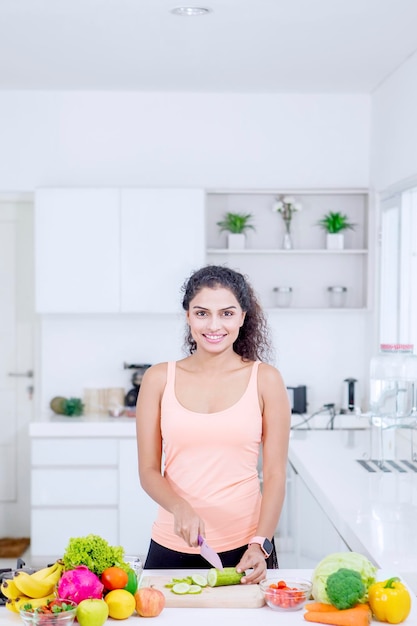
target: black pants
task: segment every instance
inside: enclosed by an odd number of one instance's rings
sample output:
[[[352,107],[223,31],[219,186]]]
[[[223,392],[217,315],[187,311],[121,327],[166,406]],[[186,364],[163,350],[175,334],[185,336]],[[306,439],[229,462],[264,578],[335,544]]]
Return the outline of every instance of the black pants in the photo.
[[[210,566],[206,560],[199,554],[189,554],[175,551],[165,547],[151,540],[149,549],[144,566],[147,569],[206,569]],[[247,548],[246,544],[245,546],[232,550],[219,553],[222,562],[224,567],[234,567],[239,562]],[[274,540],[272,538],[273,552],[267,560],[267,566],[270,570],[279,568]]]

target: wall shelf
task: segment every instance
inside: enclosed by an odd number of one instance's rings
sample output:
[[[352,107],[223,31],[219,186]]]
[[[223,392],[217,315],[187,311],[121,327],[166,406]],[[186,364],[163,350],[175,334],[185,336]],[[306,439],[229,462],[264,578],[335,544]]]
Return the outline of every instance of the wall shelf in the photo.
[[[285,312],[289,312],[294,313],[294,312],[305,313],[327,313],[331,314],[346,313],[358,312],[359,313],[367,312],[371,312],[371,309],[367,307],[294,307],[269,307],[265,308],[265,312],[273,314],[285,314]]]
[[[353,188],[349,189],[224,190],[208,191],[206,197],[206,259],[208,263],[228,265],[248,276],[264,307],[274,306],[274,286],[292,287],[291,311],[325,311],[329,308],[328,287],[340,285],[347,288],[346,304],[343,310],[365,311],[369,306],[368,198],[368,190]],[[226,248],[226,233],[219,232],[218,224],[226,212],[251,214],[254,228],[246,234],[246,247],[242,250]],[[325,214],[337,211],[347,214],[355,229],[344,231],[345,249],[326,249],[326,232],[319,225],[319,221]],[[289,250],[282,248],[285,226],[281,216],[272,210],[276,198],[287,194],[291,195],[302,205],[302,209],[294,214],[291,227],[294,248]]]
[[[244,255],[260,255],[264,254],[269,255],[299,255],[301,254],[310,255],[368,255],[368,249],[345,249],[339,250],[317,249],[303,249],[301,248],[289,250],[279,249],[251,249],[247,248],[242,250],[223,248],[207,248],[207,254]]]

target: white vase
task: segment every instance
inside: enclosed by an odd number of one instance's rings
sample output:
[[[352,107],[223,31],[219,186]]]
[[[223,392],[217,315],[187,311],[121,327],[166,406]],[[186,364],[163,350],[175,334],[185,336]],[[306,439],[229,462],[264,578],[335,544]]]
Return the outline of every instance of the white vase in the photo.
[[[229,233],[228,236],[228,248],[230,249],[237,250],[241,250],[245,248],[245,244],[246,238],[244,233]]]
[[[332,250],[339,250],[344,249],[344,234],[342,233],[327,233],[326,240],[326,245],[327,249]]]

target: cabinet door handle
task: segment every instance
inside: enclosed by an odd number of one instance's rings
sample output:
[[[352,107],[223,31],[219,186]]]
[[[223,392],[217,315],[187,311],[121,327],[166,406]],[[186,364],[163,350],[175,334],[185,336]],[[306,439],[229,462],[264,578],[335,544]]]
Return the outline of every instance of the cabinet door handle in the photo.
[[[33,378],[34,372],[33,374],[33,370],[29,370],[26,372],[10,372],[9,371],[8,376],[17,377],[24,377]]]

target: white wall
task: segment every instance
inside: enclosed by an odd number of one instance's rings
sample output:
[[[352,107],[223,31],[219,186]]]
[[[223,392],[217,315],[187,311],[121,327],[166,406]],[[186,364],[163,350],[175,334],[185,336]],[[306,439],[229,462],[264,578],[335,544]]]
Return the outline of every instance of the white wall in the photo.
[[[2,92],[0,98],[0,190],[29,191],[39,186],[112,186],[259,187],[367,187],[369,176],[369,98],[364,95],[287,95],[191,94],[83,92]]]
[[[121,316],[48,316],[42,320],[42,348],[39,378],[42,382],[40,414],[36,417],[43,420],[50,418],[49,400],[56,395],[82,397],[85,388],[124,387],[126,392],[131,386],[131,371],[123,369],[123,363],[152,363],[183,358],[182,342],[185,325],[182,314],[177,317],[165,315]],[[359,379],[357,402],[366,409],[370,352],[369,337],[370,314],[362,311],[331,311],[326,312],[280,311],[268,313],[275,350],[275,361],[289,386],[306,385],[310,413],[316,411],[325,403],[334,403],[337,407],[341,406],[344,379],[350,377]]]
[[[42,346],[41,360],[42,400],[41,412],[44,419],[49,417],[49,400],[56,395],[68,397],[82,397],[85,388],[123,387],[127,392],[132,386],[131,381],[132,371],[123,369],[123,363],[154,363],[182,358],[182,345],[185,328],[185,321],[183,315],[64,315],[44,316],[41,322]]]
[[[200,186],[204,188],[367,187],[369,176],[369,97],[361,95],[290,95],[165,94],[74,92],[5,92],[0,99],[0,189],[32,190],[39,186]],[[128,377],[121,367],[124,360],[151,362],[180,356],[177,326],[173,320],[127,320],[101,318],[91,333],[89,319],[45,319],[42,328],[40,376],[42,383],[41,411],[45,411],[52,395],[80,395],[84,386],[128,385]],[[335,317],[320,321],[271,318],[279,359],[291,385],[308,384],[312,411],[323,402],[339,402],[341,381],[348,376],[358,377],[365,383],[367,366],[366,333],[363,322],[349,316],[344,320],[343,333],[352,349],[347,356],[340,344],[337,368],[327,357],[333,350],[339,322]],[[284,337],[293,337],[287,348]],[[317,377],[317,362],[320,362],[321,375]],[[310,347],[320,345],[320,354]],[[282,334],[282,324],[289,331]]]
[[[376,90],[372,97],[371,118],[372,122],[371,143],[371,184],[378,192],[408,179],[417,176],[417,52],[409,59]]]

